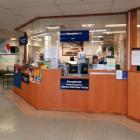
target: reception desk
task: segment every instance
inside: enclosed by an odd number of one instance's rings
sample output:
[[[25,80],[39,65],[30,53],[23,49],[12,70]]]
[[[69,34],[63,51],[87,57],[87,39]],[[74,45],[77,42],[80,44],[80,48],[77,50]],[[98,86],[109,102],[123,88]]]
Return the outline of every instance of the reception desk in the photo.
[[[42,79],[40,84],[30,82],[29,84],[22,82],[21,84],[21,88],[14,87],[14,92],[23,98],[29,103],[37,109],[44,110],[52,110],[67,111],[88,112],[101,113],[120,114],[125,115],[127,112],[127,80],[117,80],[116,77],[116,72],[114,71],[97,71],[89,70],[89,75],[87,76],[61,76],[61,71],[58,69],[49,69],[45,70],[42,70]],[[84,79],[89,82],[88,89],[62,89],[61,86],[61,80],[64,79],[72,79],[76,80],[77,79],[84,80]]]
[[[122,114],[126,114],[127,112],[127,80],[117,80],[116,77],[116,72],[106,71],[90,71],[90,76],[89,74],[90,80],[90,87],[88,99],[88,107],[89,111],[97,113],[109,113]]]

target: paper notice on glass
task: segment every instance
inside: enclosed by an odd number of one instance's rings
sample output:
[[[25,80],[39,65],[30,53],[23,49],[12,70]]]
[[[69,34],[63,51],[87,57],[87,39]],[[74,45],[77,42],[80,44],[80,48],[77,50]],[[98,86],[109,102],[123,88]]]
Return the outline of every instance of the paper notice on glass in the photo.
[[[132,52],[132,65],[140,66],[140,49],[133,49]]]
[[[116,79],[118,79],[118,80],[123,78],[122,75],[123,75],[122,72],[123,74],[122,70],[117,70],[116,73]]]
[[[97,64],[97,70],[104,70],[104,64]]]
[[[115,70],[116,66],[115,68],[115,59],[113,58],[107,58],[107,70]]]
[[[58,61],[59,63],[58,59],[54,58],[52,58],[51,61],[51,68],[53,69],[57,69],[58,67]]]
[[[97,64],[93,64],[92,70],[93,68],[93,70],[97,70]]]

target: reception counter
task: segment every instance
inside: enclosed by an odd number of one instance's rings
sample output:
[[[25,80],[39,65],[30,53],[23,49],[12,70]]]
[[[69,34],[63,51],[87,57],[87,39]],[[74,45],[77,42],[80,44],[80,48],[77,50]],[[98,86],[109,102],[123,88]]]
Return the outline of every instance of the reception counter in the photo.
[[[89,76],[90,82],[90,87],[88,99],[88,107],[89,111],[99,113],[109,113],[122,114],[126,114],[127,106],[127,80],[117,80],[116,77],[116,72],[100,71],[102,72],[96,71],[91,71]]]
[[[127,80],[117,80],[116,77],[116,72],[114,71],[97,71],[89,70],[89,75],[87,76],[61,76],[61,71],[58,69],[49,69],[45,70],[42,70],[42,78],[41,83],[37,84],[38,83],[33,83],[31,82],[28,84],[24,82],[21,83],[21,88],[14,87],[14,92],[19,95],[23,98],[29,103],[37,109],[44,110],[52,110],[67,111],[88,112],[101,113],[120,114],[125,115],[127,112]],[[88,89],[87,87],[82,89],[63,89],[61,83],[62,78],[64,80],[79,80],[88,81]]]

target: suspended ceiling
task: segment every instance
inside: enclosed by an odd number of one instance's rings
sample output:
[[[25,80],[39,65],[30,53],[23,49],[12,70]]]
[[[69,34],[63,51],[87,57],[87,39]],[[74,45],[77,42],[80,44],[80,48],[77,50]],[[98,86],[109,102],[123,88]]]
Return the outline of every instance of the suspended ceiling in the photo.
[[[45,16],[55,16],[72,15],[85,14],[104,13],[124,12],[128,11],[130,9],[137,8],[135,7],[140,7],[140,0],[0,0],[0,29],[9,29],[11,30],[24,23],[36,17]]]

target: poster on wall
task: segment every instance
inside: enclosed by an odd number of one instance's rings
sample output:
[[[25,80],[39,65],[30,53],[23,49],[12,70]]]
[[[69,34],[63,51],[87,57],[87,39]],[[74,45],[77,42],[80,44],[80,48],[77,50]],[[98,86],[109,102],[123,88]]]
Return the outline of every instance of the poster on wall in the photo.
[[[29,84],[29,74],[22,73],[22,81],[27,84]]]
[[[17,61],[17,57],[18,59],[17,55],[13,55],[7,54],[3,55],[5,54],[1,54],[0,57],[0,69],[6,70],[8,68],[10,70],[14,70],[14,65]]]
[[[132,51],[132,62],[131,60],[132,64],[132,65],[139,66],[140,66],[140,48],[133,48]]]
[[[89,90],[89,79],[61,79],[60,83],[60,87],[61,89],[70,90]]]
[[[21,88],[21,78],[22,80],[21,68],[17,66],[14,66],[14,86],[18,88]]]
[[[7,53],[6,46],[7,42],[8,44],[8,39],[0,39],[0,53],[4,54]]]
[[[116,73],[116,79],[119,80],[124,80],[128,79],[128,72],[127,71],[117,70]]]
[[[115,60],[114,58],[107,58],[107,70],[115,70],[116,69]]]

